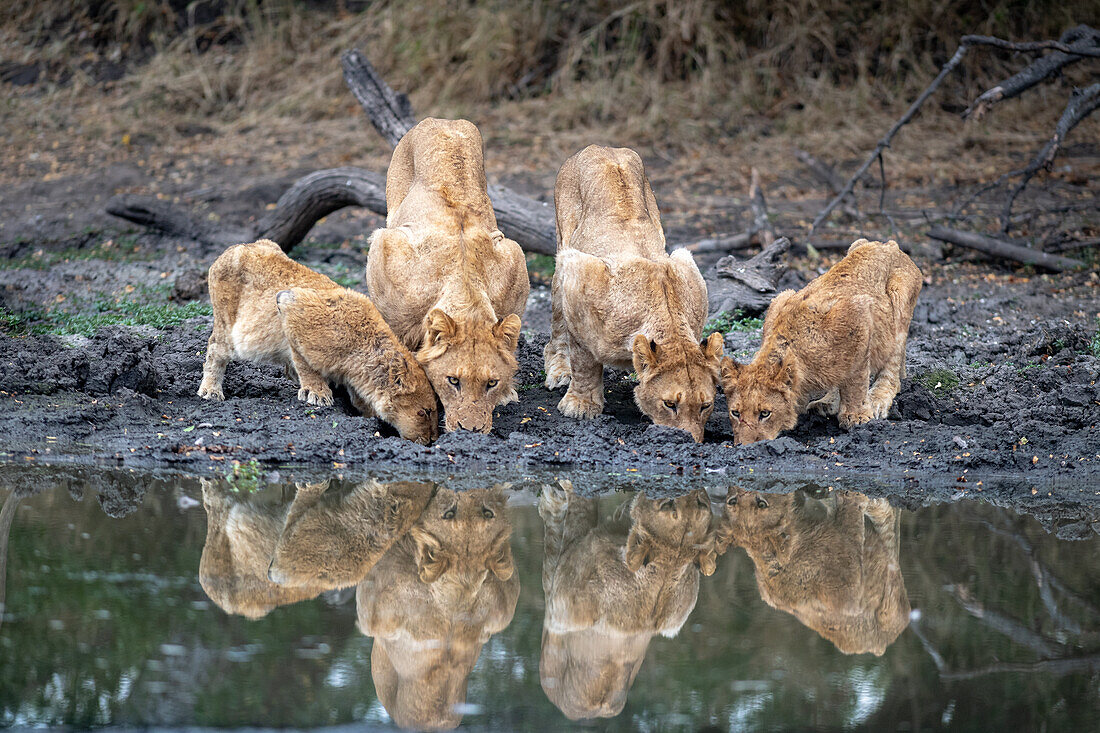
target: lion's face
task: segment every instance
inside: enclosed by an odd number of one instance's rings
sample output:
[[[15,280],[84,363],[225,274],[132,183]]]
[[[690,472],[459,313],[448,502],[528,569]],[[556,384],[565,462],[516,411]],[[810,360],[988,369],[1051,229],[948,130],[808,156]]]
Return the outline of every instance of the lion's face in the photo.
[[[391,395],[379,413],[385,421],[391,424],[403,438],[427,445],[439,437],[439,423],[438,402],[431,384],[426,375],[420,370],[409,370],[414,382],[410,391],[396,393]]]
[[[506,400],[513,390],[513,379],[517,366],[514,353],[518,343],[521,319],[513,313],[491,325],[457,321],[439,309],[434,309],[427,315],[424,342],[417,356],[443,406],[445,414],[445,428],[448,432],[460,429],[488,432],[491,428],[493,408]]]
[[[727,401],[729,416],[735,444],[742,445],[776,438],[782,432],[796,427],[798,417],[796,398],[792,388],[793,378],[790,374],[790,369],[769,363],[742,365],[727,357],[722,364],[722,385]]]
[[[660,346],[641,335],[636,336],[633,345],[633,362],[639,381],[634,393],[638,408],[656,424],[678,428],[687,431],[697,443],[703,441],[705,424],[713,411],[714,399],[719,379],[719,362],[722,352],[722,335],[715,333],[697,345],[681,348],[674,346]]]
[[[509,541],[511,527],[505,508],[506,499],[500,487],[462,491],[440,488],[409,533],[415,544],[417,570],[420,580],[430,584],[446,577],[471,593],[476,592],[490,573],[503,582],[510,579],[515,570]]]

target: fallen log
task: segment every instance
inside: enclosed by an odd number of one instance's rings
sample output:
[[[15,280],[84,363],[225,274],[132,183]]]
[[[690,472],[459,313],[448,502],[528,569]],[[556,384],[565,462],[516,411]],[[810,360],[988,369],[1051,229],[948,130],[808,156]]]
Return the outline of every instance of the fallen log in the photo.
[[[1085,263],[1079,260],[1051,254],[972,232],[967,232],[936,226],[928,230],[928,236],[941,241],[976,250],[992,256],[1032,265],[1056,272],[1079,269],[1085,267]]]
[[[764,312],[777,293],[778,282],[787,269],[786,255],[791,245],[789,238],[779,237],[751,259],[745,260],[730,254],[722,258],[703,274],[708,290],[709,313],[712,317],[724,312],[740,311],[744,315],[753,316]]]

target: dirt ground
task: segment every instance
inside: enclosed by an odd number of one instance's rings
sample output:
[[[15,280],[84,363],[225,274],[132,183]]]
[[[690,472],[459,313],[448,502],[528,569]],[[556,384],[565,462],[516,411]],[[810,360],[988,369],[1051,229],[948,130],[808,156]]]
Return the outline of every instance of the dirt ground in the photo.
[[[403,441],[378,420],[357,417],[346,400],[329,409],[298,403],[295,386],[274,368],[234,362],[227,372],[224,404],[196,398],[210,322],[203,273],[218,251],[136,229],[103,213],[104,203],[114,193],[152,193],[177,200],[215,221],[242,222],[262,214],[298,176],[334,162],[331,148],[312,156],[286,131],[287,153],[263,155],[210,154],[211,134],[201,131],[169,151],[140,140],[118,155],[89,153],[85,166],[72,151],[55,166],[27,158],[0,183],[0,329],[0,457],[12,461],[101,463],[219,473],[257,460],[265,470],[304,465],[335,469],[526,472],[576,470],[597,477],[683,476],[714,482],[811,474],[866,491],[871,483],[907,497],[978,495],[1006,500],[1100,506],[1100,348],[1096,335],[1100,303],[1100,280],[1094,270],[1055,276],[981,260],[963,251],[943,252],[922,235],[919,223],[959,192],[955,185],[904,179],[888,192],[905,245],[914,251],[927,279],[911,326],[906,379],[889,418],[844,431],[833,420],[806,415],[794,431],[772,442],[734,448],[721,397],[700,446],[680,431],[652,426],[634,406],[629,375],[608,371],[606,413],[588,423],[565,418],[555,410],[561,394],[542,387],[542,349],[548,333],[549,302],[545,263],[532,262],[532,289],[519,350],[518,403],[498,409],[491,435],[449,433],[429,448]],[[748,215],[740,171],[695,161],[685,179],[684,163],[647,151],[645,157],[671,242],[742,229]],[[347,285],[362,289],[365,239],[382,220],[366,211],[343,211],[323,220],[293,255]],[[1055,202],[1096,200],[1099,150],[1086,142],[1068,148],[1056,174],[1020,199],[1019,211],[1041,210]],[[819,209],[826,195],[820,185],[793,167],[768,171],[770,201],[779,229],[797,227]],[[490,178],[548,201],[555,171],[544,152],[507,167],[490,155]],[[785,284],[796,288],[827,268],[838,253],[827,249],[822,259],[794,258]],[[839,226],[830,235],[838,239],[889,234],[885,219]],[[729,333],[726,350],[749,358],[759,341],[758,330]],[[381,148],[354,162],[381,171],[388,157]],[[1066,213],[1062,224],[1096,226]]]

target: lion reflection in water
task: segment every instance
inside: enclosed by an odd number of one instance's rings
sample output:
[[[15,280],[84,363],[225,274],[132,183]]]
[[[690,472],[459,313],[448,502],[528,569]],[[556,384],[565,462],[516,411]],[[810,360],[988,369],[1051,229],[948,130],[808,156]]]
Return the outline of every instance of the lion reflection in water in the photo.
[[[621,712],[653,635],[675,636],[696,604],[700,573],[712,575],[716,558],[711,528],[711,513],[708,496],[700,490],[677,498],[651,499],[639,494],[603,521],[599,520],[596,500],[575,495],[569,481],[561,481],[561,487],[545,486],[539,501],[539,513],[545,524],[545,555],[542,578],[546,604],[540,663],[540,679],[547,697],[572,720],[614,716]]]
[[[885,499],[872,499],[858,492],[801,489],[785,495],[754,493],[735,487],[728,490],[726,505],[717,530],[718,551],[723,554],[731,544],[745,548],[754,565],[758,588],[763,600],[775,609],[786,611],[847,654],[869,653],[881,656],[908,624],[911,610],[899,564],[899,513]]]
[[[240,499],[219,483],[203,480],[203,497],[208,516],[208,531],[200,566],[200,582],[209,597],[224,611],[257,619],[279,606],[312,598],[328,590],[355,586],[359,629],[375,639],[371,654],[372,674],[379,699],[397,725],[410,728],[449,729],[461,722],[468,678],[487,639],[510,624],[520,592],[509,541],[511,530],[502,487],[455,492],[429,483],[368,481],[347,492],[329,491],[329,483],[299,485],[293,503],[277,507]]]
[[[438,489],[415,526],[386,553],[357,587],[358,626],[362,633],[375,638],[371,653],[372,677],[380,700],[395,723],[404,728],[451,729],[461,722],[468,678],[487,640],[511,622],[519,595],[519,580],[515,573],[509,538],[511,533],[502,487],[463,491]]]

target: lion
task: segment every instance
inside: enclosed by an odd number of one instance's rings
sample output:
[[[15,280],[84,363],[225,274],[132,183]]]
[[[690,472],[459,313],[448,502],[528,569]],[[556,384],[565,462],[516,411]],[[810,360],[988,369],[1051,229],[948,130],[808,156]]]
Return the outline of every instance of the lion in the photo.
[[[680,249],[668,256],[657,205],[638,154],[630,149],[592,146],[569,158],[559,171],[555,188],[558,247],[551,290],[552,310],[551,337],[544,350],[547,389],[569,385],[557,408],[568,417],[593,418],[604,410],[603,367],[609,365],[637,373],[638,384],[633,393],[639,409],[655,423],[686,430],[697,443],[703,441],[705,424],[713,409],[723,345],[721,333],[700,340],[708,309],[706,285],[689,251]]]
[[[434,488],[432,484],[402,481],[384,483],[371,479],[356,486],[349,492],[329,491],[329,482],[299,486],[273,550],[268,570],[269,579],[281,586],[298,587],[323,584],[334,589],[356,586],[392,545],[409,531],[427,505]]]
[[[312,582],[293,587],[283,587],[269,580],[268,567],[289,507],[263,506],[239,499],[221,483],[203,478],[201,482],[203,501],[208,521],[206,538],[199,564],[200,585],[209,598],[226,613],[241,615],[250,619],[260,619],[276,607],[313,598],[333,588],[322,582]]]
[[[772,607],[791,614],[846,654],[870,653],[880,657],[908,625],[911,609],[899,563],[899,513],[885,499],[872,499],[858,492],[801,489],[785,495],[761,494],[731,486],[717,530],[717,550],[723,554],[731,544],[745,548],[754,565],[757,584],[762,599]]]
[[[887,416],[905,373],[905,353],[910,321],[922,284],[923,274],[894,241],[874,242],[862,238],[851,245],[845,258],[799,291],[780,292],[768,308],[762,330],[762,345],[752,362],[744,366],[726,356],[721,364],[722,382],[736,445],[772,439],[797,425],[798,416],[812,407],[824,414],[837,415],[842,428]],[[811,403],[810,397],[824,392],[825,396]]]
[[[224,399],[222,385],[227,363],[233,358],[278,364],[300,380],[299,399],[314,405],[333,405],[329,381],[345,385],[354,406],[365,416],[377,416],[394,426],[402,437],[426,444],[438,437],[437,399],[421,366],[397,338],[367,297],[338,285],[330,279],[287,257],[275,242],[262,240],[230,247],[211,265],[208,277],[214,320],[198,395],[207,399]]]
[[[384,318],[416,356],[444,406],[446,431],[460,429],[487,432],[492,428],[493,407],[519,400],[512,381],[518,367],[515,355],[529,288],[525,258],[518,244],[501,234],[487,193],[481,135],[476,126],[465,120],[428,119],[419,122],[397,145],[387,174],[386,197],[388,210],[386,227],[372,233],[365,275],[370,295]]]
[[[698,490],[676,498],[651,499],[639,493],[605,521],[599,521],[596,499],[577,497],[569,481],[560,481],[561,489],[545,486],[538,502],[545,529],[545,552],[543,582],[546,606],[540,663],[540,682],[549,699],[571,720],[612,717],[620,713],[654,634],[675,637],[696,604],[700,574],[713,575],[716,558],[707,493]]]
[[[416,525],[383,556],[357,588],[358,629],[374,639],[371,654],[372,675],[378,696],[394,723],[403,728],[440,730],[454,728],[461,722],[468,678],[486,641],[511,623],[519,594],[519,580],[515,573],[509,538],[511,530],[502,487],[461,491],[438,488]]]

